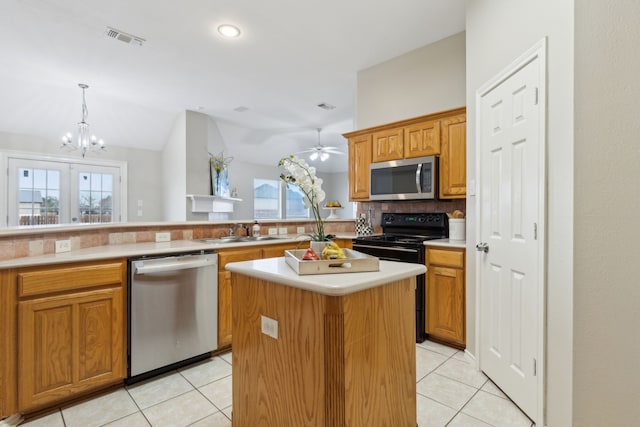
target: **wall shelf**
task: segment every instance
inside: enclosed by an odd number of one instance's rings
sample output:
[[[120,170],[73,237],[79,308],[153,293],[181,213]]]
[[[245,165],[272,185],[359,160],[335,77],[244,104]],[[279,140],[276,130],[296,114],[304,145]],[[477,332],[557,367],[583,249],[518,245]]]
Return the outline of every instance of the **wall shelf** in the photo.
[[[229,213],[233,212],[234,203],[238,202],[242,202],[242,199],[229,197],[206,195],[197,195],[189,194],[185,196],[192,200],[192,206],[191,213]]]

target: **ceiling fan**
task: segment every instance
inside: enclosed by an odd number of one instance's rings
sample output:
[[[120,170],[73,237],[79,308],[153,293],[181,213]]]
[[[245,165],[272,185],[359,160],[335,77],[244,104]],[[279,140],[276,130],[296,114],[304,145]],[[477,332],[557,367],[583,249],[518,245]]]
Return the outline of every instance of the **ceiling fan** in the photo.
[[[323,145],[320,141],[320,136],[321,128],[317,128],[318,137],[318,141],[316,145],[309,149],[299,152],[299,154],[306,153],[310,153],[309,158],[312,161],[319,159],[324,162],[330,157],[330,154],[337,154],[342,155],[346,154],[340,151],[334,146],[327,146]]]

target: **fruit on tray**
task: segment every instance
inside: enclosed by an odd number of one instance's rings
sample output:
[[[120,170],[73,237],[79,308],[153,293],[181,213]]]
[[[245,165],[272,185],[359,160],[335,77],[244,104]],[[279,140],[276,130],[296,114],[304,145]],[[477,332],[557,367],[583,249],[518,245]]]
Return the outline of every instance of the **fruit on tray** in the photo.
[[[328,201],[327,201],[325,206],[330,208],[333,207],[337,208],[342,207],[340,202],[335,200],[330,200]]]
[[[305,260],[309,261],[310,260],[315,261],[320,259],[318,255],[312,248],[308,248],[304,255],[303,255],[302,259]]]
[[[343,249],[338,246],[335,242],[330,242],[330,244],[325,247],[322,252],[322,260],[337,259],[345,259],[346,255]]]

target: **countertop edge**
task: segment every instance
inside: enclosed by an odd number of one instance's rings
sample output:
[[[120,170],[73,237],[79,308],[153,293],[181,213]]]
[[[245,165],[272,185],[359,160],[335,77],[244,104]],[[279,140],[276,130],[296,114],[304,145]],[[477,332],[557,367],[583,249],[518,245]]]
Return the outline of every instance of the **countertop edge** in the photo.
[[[404,279],[426,273],[426,266],[419,264],[405,263],[389,261],[380,261],[380,271],[333,274],[299,275],[286,264],[284,257],[257,260],[229,263],[225,268],[232,272],[289,286],[330,296],[342,296],[383,285],[395,281]]]
[[[16,268],[90,261],[118,258],[126,258],[175,254],[200,251],[206,251],[269,245],[287,243],[309,241],[308,235],[290,235],[282,236],[277,239],[260,241],[236,243],[203,243],[196,240],[175,240],[168,242],[156,242],[130,243],[98,246],[62,253],[15,258],[10,260],[0,261],[0,269]],[[344,234],[336,234],[336,238],[353,239],[356,235]]]
[[[424,246],[431,246],[444,247],[453,248],[466,249],[466,241],[462,240],[440,239],[424,241]]]

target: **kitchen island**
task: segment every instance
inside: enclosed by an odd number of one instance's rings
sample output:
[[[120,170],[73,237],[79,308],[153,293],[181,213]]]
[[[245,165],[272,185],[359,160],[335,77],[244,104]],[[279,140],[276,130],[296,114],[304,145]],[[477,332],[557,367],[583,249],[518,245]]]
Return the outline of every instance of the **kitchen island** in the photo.
[[[232,275],[233,297],[233,426],[238,427],[262,425],[271,426],[416,426],[415,297],[415,276],[425,272],[424,265],[380,261],[380,271],[321,275],[298,275],[286,263],[284,257],[226,264]]]

